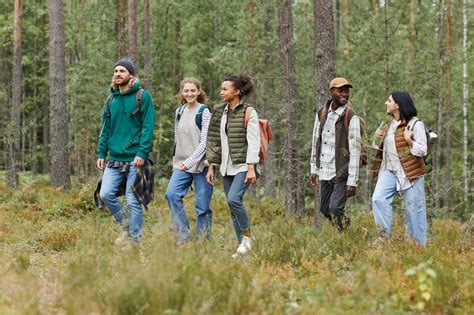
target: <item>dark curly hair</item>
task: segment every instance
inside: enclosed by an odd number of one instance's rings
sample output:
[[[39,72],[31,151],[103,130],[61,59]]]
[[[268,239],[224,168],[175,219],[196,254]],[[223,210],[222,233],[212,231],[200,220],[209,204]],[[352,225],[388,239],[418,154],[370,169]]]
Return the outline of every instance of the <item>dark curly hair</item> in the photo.
[[[234,75],[223,80],[225,81],[229,81],[233,83],[234,88],[238,89],[240,92],[240,96],[243,97],[248,95],[252,93],[254,89],[252,80],[250,77],[241,75],[236,76]]]

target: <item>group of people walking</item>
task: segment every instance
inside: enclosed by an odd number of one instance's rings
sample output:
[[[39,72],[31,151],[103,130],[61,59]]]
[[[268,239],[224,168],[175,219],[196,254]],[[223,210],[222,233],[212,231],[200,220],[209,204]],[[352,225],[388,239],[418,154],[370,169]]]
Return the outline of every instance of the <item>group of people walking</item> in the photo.
[[[209,239],[211,235],[213,213],[210,205],[217,171],[220,172],[238,244],[234,257],[245,255],[252,248],[253,238],[249,215],[243,201],[244,194],[251,184],[255,184],[260,172],[259,165],[261,150],[258,112],[243,100],[254,91],[251,79],[245,76],[231,76],[223,80],[220,91],[221,104],[211,108],[206,105],[207,98],[200,81],[193,77],[183,78],[180,87],[180,105],[176,111],[172,162],[173,170],[165,195],[171,212],[178,247],[193,239],[189,222],[182,200],[194,183],[196,219],[195,239]],[[155,112],[152,99],[148,91],[141,88],[133,61],[121,58],[115,63],[110,94],[105,102],[99,139],[97,168],[103,171],[96,193],[96,202],[105,204],[120,225],[122,231],[114,243],[127,246],[140,245],[143,216],[142,207],[146,207],[153,194],[153,180],[152,163],[148,158],[152,148]],[[382,236],[390,236],[393,198],[397,191],[402,192],[406,208],[406,218],[409,234],[421,245],[426,245],[426,213],[423,176],[425,170],[423,157],[427,152],[427,142],[423,123],[416,118],[417,113],[411,98],[407,92],[392,92],[386,103],[386,112],[394,118],[389,124],[380,126],[375,133],[382,140],[377,152],[374,171],[379,176],[372,200],[375,222]],[[336,78],[329,83],[331,99],[317,111],[314,124],[309,183],[321,190],[321,211],[341,232],[349,226],[350,220],[345,215],[346,198],[356,195],[360,167],[366,157],[362,140],[365,129],[363,122],[352,108],[349,100],[351,85],[345,78]],[[125,197],[126,207],[117,199],[122,193]]]

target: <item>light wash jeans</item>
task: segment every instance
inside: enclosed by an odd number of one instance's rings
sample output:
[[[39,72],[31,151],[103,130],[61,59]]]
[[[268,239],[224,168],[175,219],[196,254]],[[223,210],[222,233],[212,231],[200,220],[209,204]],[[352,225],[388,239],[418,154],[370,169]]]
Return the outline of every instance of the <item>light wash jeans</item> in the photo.
[[[241,243],[242,237],[242,232],[250,228],[250,225],[248,213],[243,203],[243,197],[250,184],[244,182],[247,172],[241,172],[233,176],[223,176],[223,182],[224,190],[231,213],[232,220],[239,244]]]
[[[408,232],[419,244],[426,245],[427,239],[426,208],[426,204],[424,186],[424,178],[420,176],[413,184],[413,186],[402,191],[406,211],[405,215]],[[372,198],[373,211],[375,222],[380,233],[390,237],[392,219],[392,205],[394,196],[397,191],[397,179],[395,173],[387,170],[382,170],[379,174],[377,183]]]
[[[197,215],[196,230],[196,241],[203,232],[207,238],[210,238],[212,223],[212,212],[210,205],[213,192],[213,186],[207,183],[205,177],[207,173],[207,167],[200,173],[190,173],[178,170],[173,171],[165,196],[171,210],[176,232],[176,241],[180,244],[190,239],[190,231],[189,222],[183,204],[183,198],[194,180],[195,192],[195,207]]]
[[[138,243],[140,242],[141,236],[141,232],[143,225],[143,213],[141,205],[138,199],[132,189],[136,176],[137,169],[135,165],[131,165],[128,172],[121,173],[119,168],[114,168],[106,167],[102,177],[102,183],[100,193],[100,197],[115,218],[122,226],[123,230],[128,231],[130,239]],[[120,185],[126,179],[126,188],[125,199],[129,212],[118,200],[117,195]]]

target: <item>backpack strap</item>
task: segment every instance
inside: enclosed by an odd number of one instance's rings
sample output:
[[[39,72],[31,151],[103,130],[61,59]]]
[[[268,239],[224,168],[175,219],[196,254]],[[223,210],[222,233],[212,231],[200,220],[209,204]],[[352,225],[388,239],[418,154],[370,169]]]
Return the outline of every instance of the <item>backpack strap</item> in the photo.
[[[176,123],[179,123],[180,120],[186,106],[186,104],[184,104],[179,107],[178,108],[176,111]]]
[[[141,88],[136,92],[136,106],[135,110],[131,113],[131,116],[133,116],[139,113],[140,113],[141,109],[142,100],[143,96],[144,90],[145,89]]]
[[[253,109],[254,111],[254,108],[250,106],[248,106],[245,111],[244,122],[245,128],[247,128],[250,117],[250,114]]]
[[[195,117],[195,121],[197,126],[199,129],[200,130],[202,130],[202,115],[204,111],[207,107],[205,104],[202,104],[198,111],[198,112]]]

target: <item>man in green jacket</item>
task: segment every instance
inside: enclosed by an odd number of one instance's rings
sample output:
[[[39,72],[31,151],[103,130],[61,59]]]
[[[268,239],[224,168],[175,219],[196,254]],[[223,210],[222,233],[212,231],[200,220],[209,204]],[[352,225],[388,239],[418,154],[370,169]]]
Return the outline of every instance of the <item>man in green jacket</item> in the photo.
[[[132,61],[128,59],[119,59],[115,65],[111,88],[111,95],[106,99],[102,116],[102,125],[98,143],[98,153],[97,168],[103,170],[102,185],[100,191],[100,198],[120,224],[122,229],[120,236],[115,241],[116,245],[136,244],[140,243],[143,220],[143,213],[141,204],[132,189],[137,173],[137,168],[143,166],[152,148],[154,124],[154,105],[149,92],[141,88],[137,78],[135,77],[136,69]],[[128,210],[119,202],[117,195],[120,185],[126,180],[125,200]],[[105,162],[108,153],[109,161]]]

